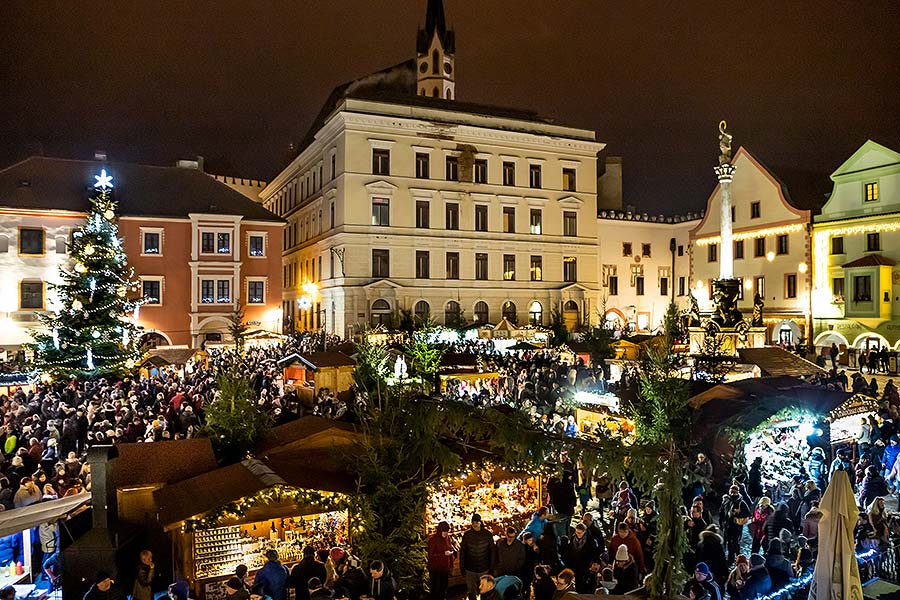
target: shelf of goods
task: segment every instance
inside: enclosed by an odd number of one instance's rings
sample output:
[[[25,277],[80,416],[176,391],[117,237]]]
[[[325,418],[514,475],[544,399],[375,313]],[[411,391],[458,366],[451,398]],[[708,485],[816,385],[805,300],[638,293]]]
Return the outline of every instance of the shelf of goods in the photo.
[[[535,478],[522,478],[510,479],[498,482],[491,482],[489,476],[484,475],[477,482],[468,484],[459,480],[445,482],[431,495],[426,511],[426,523],[429,531],[434,531],[439,522],[446,521],[450,524],[453,537],[461,536],[462,532],[470,525],[472,514],[476,513],[480,514],[486,527],[496,534],[501,533],[501,528],[528,519],[536,508],[539,500],[539,480]]]

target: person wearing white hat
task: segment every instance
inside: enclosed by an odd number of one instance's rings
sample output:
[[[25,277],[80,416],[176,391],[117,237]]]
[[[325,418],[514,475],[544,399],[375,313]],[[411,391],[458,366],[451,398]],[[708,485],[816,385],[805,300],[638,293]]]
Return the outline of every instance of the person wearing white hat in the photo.
[[[614,578],[617,582],[611,593],[614,595],[623,595],[640,587],[640,574],[637,565],[629,552],[628,547],[624,544],[620,544],[616,550],[613,571]]]

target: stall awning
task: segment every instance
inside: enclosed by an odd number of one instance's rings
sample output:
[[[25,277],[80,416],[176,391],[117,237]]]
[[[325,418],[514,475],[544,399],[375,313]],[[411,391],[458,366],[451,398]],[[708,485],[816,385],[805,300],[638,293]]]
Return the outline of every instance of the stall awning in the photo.
[[[805,377],[824,372],[824,369],[805,359],[780,347],[766,347],[762,348],[747,348],[737,349],[743,363],[758,365],[763,376],[782,376]]]
[[[91,494],[87,492],[54,500],[43,501],[29,506],[0,512],[0,537],[5,537],[36,526],[61,519],[91,499]]]

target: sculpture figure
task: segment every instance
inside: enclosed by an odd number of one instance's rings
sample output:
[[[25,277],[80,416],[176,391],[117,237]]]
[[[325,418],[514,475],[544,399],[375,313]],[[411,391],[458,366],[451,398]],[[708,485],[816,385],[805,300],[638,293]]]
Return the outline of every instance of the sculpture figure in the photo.
[[[751,325],[754,327],[759,327],[763,326],[763,321],[762,316],[764,305],[761,295],[757,292],[754,296],[754,302],[751,320]]]
[[[733,136],[726,131],[727,124],[724,119],[719,122],[719,145],[720,149],[719,164],[722,165],[730,162],[732,157],[732,142]]]
[[[701,317],[699,306],[696,297],[691,293],[689,294],[690,302],[690,307],[688,315],[688,327],[699,327],[701,323],[700,321]]]

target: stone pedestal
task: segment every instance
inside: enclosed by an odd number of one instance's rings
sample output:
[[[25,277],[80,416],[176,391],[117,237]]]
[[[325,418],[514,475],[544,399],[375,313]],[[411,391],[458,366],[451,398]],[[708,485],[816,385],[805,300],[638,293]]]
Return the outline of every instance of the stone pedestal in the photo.
[[[722,339],[722,353],[737,357],[737,350],[743,348],[760,348],[766,346],[766,327],[730,327],[721,329],[718,334]],[[690,354],[694,355],[703,354],[707,332],[704,327],[690,327],[689,332]]]

